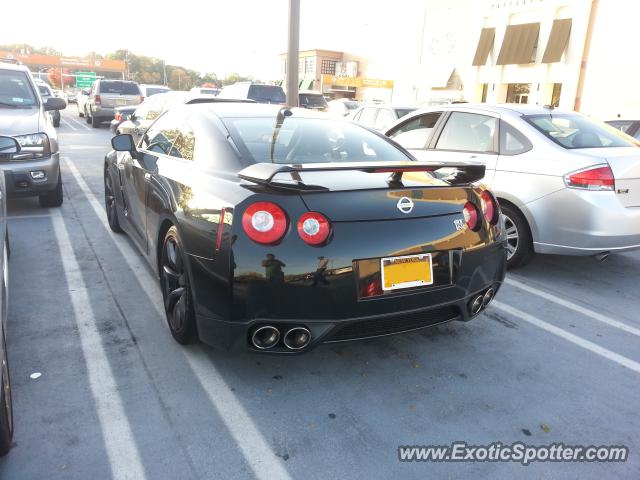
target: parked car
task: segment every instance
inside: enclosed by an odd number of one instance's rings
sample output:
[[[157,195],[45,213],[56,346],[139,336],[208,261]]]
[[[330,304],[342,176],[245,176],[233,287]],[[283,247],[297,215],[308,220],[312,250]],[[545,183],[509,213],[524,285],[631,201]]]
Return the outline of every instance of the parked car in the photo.
[[[17,140],[20,146],[19,151],[15,152],[6,151],[0,155],[0,170],[4,173],[6,192],[9,197],[24,196],[39,196],[40,206],[51,207],[61,205],[63,201],[62,182],[59,163],[59,151],[56,131],[50,120],[49,111],[65,109],[66,105],[65,100],[51,96],[42,98],[28,68],[24,66],[0,62],[0,132]]]
[[[217,96],[219,94],[220,90],[221,89],[216,88],[206,87],[194,87],[190,89],[190,93],[194,96],[198,96],[209,95]]]
[[[73,103],[77,103],[77,97],[78,93],[76,89],[74,88],[70,88],[64,91],[64,97],[67,103],[68,104]]]
[[[408,150],[419,160],[450,162],[472,159],[486,164],[486,176],[483,181],[490,187],[500,202],[505,218],[508,237],[508,266],[513,267],[524,265],[534,252],[569,255],[598,255],[602,258],[609,254],[640,248],[640,149],[633,139],[616,131],[605,124],[571,111],[561,111],[548,107],[509,104],[494,106],[461,104],[427,108],[411,113],[387,130],[386,134]]]
[[[404,106],[393,106],[374,104],[360,107],[350,114],[349,118],[362,125],[382,132],[395,123],[399,119],[416,110],[416,107]]]
[[[11,387],[7,347],[7,309],[9,274],[8,266],[9,250],[9,241],[6,217],[6,190],[4,176],[0,175],[0,245],[2,252],[0,256],[0,261],[2,272],[2,276],[0,280],[0,456],[6,455],[10,451],[14,431]],[[0,140],[0,157],[19,151],[20,145],[14,138],[2,136]]]
[[[79,90],[76,101],[77,107],[78,117],[85,117],[86,113],[87,103],[91,89],[87,88]]]
[[[223,87],[218,95],[221,98],[235,99],[246,100],[244,99],[252,100],[258,103],[277,104],[284,105],[286,102],[286,97],[282,87],[274,85],[259,84],[250,82],[239,82],[234,84]]]
[[[99,79],[94,82],[85,106],[85,115],[87,123],[91,124],[95,128],[99,128],[101,123],[113,120],[115,113],[115,108],[121,106],[139,105],[143,99],[137,82],[119,80]]]
[[[117,129],[121,124],[129,119],[135,110],[137,106],[127,106],[123,107],[115,107],[114,119],[110,123],[110,131],[115,134],[122,133]]]
[[[624,120],[616,119],[618,120],[607,121],[606,123],[615,128],[632,137],[637,140],[640,140],[640,120]]]
[[[140,84],[139,86],[141,94],[145,99],[156,94],[169,92],[172,89],[167,86],[148,84]]]
[[[326,112],[328,109],[328,104],[321,92],[309,91],[299,91],[299,106],[303,108]]]
[[[346,116],[350,114],[360,106],[359,102],[354,100],[344,99],[339,99],[337,100],[332,100],[328,102],[328,112],[333,115],[337,117],[341,117]]]
[[[322,117],[303,109],[284,110],[279,106],[216,102],[170,108],[152,124],[137,147],[129,134],[115,136],[104,164],[105,201],[108,222],[114,232],[126,231],[159,275],[170,332],[180,344],[198,338],[206,343],[245,351],[291,353],[304,352],[321,343],[374,337],[413,330],[453,320],[468,320],[478,314],[492,299],[502,283],[506,269],[505,237],[498,206],[490,192],[474,182],[485,175],[483,165],[460,163],[446,179],[439,179],[424,170],[439,170],[440,164],[417,162],[394,143],[352,122]]]
[[[37,79],[36,78],[35,82],[38,88],[40,96],[42,97],[43,102],[47,103],[46,102],[48,98],[52,97],[61,98],[53,94],[52,90],[49,85]],[[59,110],[53,110],[48,112],[54,127],[59,127],[60,123],[61,116]]]
[[[192,98],[191,92],[177,91],[172,91],[155,95],[152,97],[146,98],[144,102],[138,106],[128,120],[121,123],[117,129],[117,133],[124,133],[132,135],[136,144],[154,121],[163,113],[171,107],[173,107],[184,104],[186,100]]]

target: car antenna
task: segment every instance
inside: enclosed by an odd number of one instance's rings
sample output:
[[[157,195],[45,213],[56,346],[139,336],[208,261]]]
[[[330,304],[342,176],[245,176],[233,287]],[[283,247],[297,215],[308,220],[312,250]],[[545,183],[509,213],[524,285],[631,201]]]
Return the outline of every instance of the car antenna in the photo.
[[[287,107],[282,107],[278,112],[275,125],[274,130],[271,141],[270,150],[270,159],[273,164],[273,157],[276,141],[281,127],[284,122],[285,118],[291,116],[293,112]]]

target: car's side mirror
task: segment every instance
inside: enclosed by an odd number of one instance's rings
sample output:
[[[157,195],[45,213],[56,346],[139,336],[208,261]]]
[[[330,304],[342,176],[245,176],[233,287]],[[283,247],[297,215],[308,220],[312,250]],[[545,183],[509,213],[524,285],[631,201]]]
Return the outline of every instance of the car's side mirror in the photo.
[[[0,136],[0,155],[8,154],[12,154],[19,153],[21,149],[21,146],[15,138],[4,136]]]
[[[87,97],[90,93],[90,90],[85,89],[81,90],[81,92],[82,95],[87,95]]]
[[[46,102],[45,105],[45,111],[60,110],[65,109],[67,105],[64,99],[56,97],[49,97]]]
[[[117,151],[130,152],[132,153],[136,151],[135,144],[132,135],[128,134],[121,134],[114,136],[111,140],[112,147]]]

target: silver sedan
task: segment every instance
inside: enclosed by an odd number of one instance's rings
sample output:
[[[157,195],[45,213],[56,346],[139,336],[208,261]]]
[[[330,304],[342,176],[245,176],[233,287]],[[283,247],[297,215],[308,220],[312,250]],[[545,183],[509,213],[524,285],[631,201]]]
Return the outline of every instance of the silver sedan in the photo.
[[[575,112],[561,111],[548,107],[508,104],[495,106],[467,104],[424,108],[404,117],[387,130],[386,134],[408,150],[418,159],[444,161],[478,161],[487,165],[484,181],[499,199],[505,219],[508,237],[508,264],[510,268],[524,265],[534,253],[607,256],[611,253],[640,249],[640,144],[630,137],[602,123]]]

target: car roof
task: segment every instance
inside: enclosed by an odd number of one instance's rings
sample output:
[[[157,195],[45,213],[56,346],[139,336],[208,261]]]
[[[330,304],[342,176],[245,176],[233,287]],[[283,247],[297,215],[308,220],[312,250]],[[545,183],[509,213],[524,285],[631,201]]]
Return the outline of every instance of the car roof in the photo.
[[[255,103],[229,102],[214,102],[210,103],[198,103],[184,106],[189,110],[200,111],[207,110],[221,118],[225,118],[276,117],[278,113],[283,107],[278,105]],[[315,118],[330,119],[327,115],[302,108],[290,108],[296,118]]]
[[[512,104],[464,103],[440,105],[435,106],[421,107],[412,114],[414,115],[422,112],[445,111],[461,111],[470,110],[483,111],[496,114],[517,115],[533,115],[540,114],[547,115],[551,113],[562,114],[567,114],[576,113],[569,110],[565,110],[537,105],[519,104]]]
[[[6,70],[10,70],[19,71],[29,72],[29,68],[24,65],[5,62],[0,61],[0,69]]]

